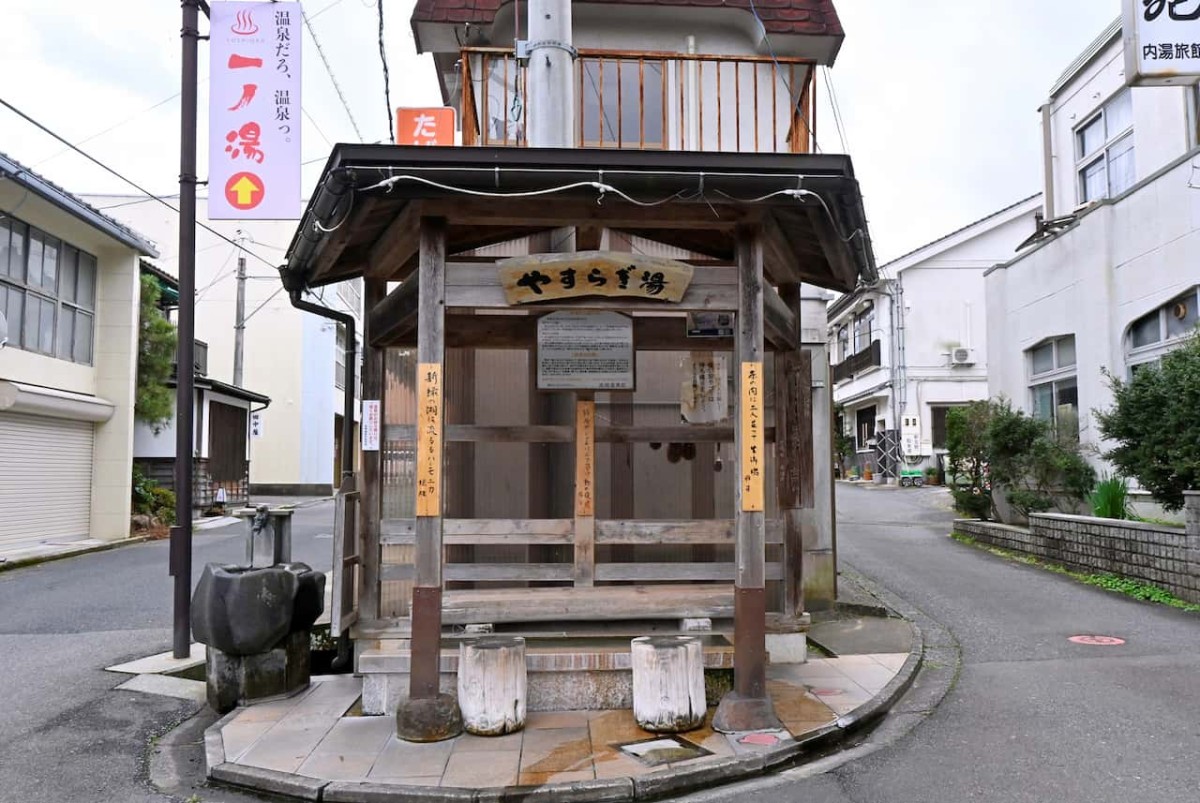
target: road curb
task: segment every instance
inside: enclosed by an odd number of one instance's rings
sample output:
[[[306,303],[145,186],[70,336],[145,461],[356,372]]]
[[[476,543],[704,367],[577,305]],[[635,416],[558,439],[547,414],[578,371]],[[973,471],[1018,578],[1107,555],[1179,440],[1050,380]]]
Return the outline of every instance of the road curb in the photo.
[[[65,551],[32,556],[13,560],[0,560],[0,572],[51,562],[93,553],[104,552],[124,547],[147,542],[153,539],[148,536],[132,536],[132,537]]]

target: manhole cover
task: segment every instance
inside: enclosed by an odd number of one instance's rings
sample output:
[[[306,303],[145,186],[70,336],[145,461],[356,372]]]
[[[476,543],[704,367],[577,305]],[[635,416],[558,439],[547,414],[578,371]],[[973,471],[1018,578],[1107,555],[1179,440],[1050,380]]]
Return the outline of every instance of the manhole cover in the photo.
[[[1098,635],[1077,635],[1068,638],[1073,643],[1096,646],[1117,646],[1125,644],[1125,640],[1117,637]]]
[[[819,696],[835,696],[845,694],[844,690],[840,688],[830,687],[826,687],[822,688],[818,687],[810,688],[812,694]]]
[[[780,738],[776,733],[764,732],[756,732],[744,736],[737,741],[742,745],[774,746],[780,742]]]

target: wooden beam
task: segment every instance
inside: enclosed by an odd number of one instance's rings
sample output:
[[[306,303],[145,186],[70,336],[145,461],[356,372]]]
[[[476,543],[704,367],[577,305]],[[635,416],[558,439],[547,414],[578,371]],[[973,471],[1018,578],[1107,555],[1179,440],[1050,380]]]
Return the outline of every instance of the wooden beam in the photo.
[[[373,303],[363,305],[367,311],[367,329],[370,345],[377,348],[394,345],[407,337],[412,339],[412,345],[416,346],[416,331],[419,296],[419,280],[417,276],[410,276],[399,287]],[[377,281],[386,287],[386,281],[369,279],[366,281]]]
[[[446,346],[485,349],[533,349],[536,345],[537,315],[456,315],[447,316]],[[686,332],[686,319],[682,316],[668,311],[669,317],[651,317],[639,316],[633,319],[635,349],[639,351],[688,351],[695,350],[732,351],[733,337],[707,338],[689,338]],[[416,327],[401,322],[391,327],[377,345],[416,347]],[[387,313],[387,318],[405,316],[405,310],[401,307],[397,313]],[[415,278],[411,277],[404,285],[415,284]],[[385,328],[389,324],[385,322],[378,325]]]
[[[837,230],[824,208],[814,204],[806,208],[809,220],[824,252],[827,261],[831,267],[834,278],[841,282],[831,289],[849,292],[857,286],[859,275],[858,268],[848,244],[843,241],[843,237]]]
[[[670,521],[664,520],[645,521],[625,520],[607,520],[597,522],[597,544],[611,544],[649,545],[656,544],[735,544],[736,522],[732,519]],[[781,523],[773,520],[766,524],[766,543],[779,544],[783,542],[783,529]]]
[[[792,350],[799,347],[799,332],[795,316],[778,294],[771,286],[764,286],[763,291],[765,336],[774,344],[777,349]]]
[[[331,235],[316,259],[311,275],[313,279],[318,281],[333,269],[348,245],[352,234],[376,211],[379,201],[375,196],[359,200],[357,207],[350,213],[350,217]]]
[[[404,280],[405,268],[418,253],[421,242],[420,224],[422,213],[422,201],[409,201],[392,221],[370,249],[365,275],[369,277],[397,281]]]
[[[575,414],[574,552],[574,564],[573,579],[576,587],[589,587],[594,585],[595,572],[595,401],[590,392],[582,392],[576,395]]]
[[[575,234],[576,241],[575,250],[579,251],[600,250],[604,228],[600,226],[589,225],[577,227]]]
[[[724,584],[700,585],[626,586],[601,586],[589,588],[534,588],[448,591],[445,596],[444,621],[449,624],[516,622],[608,621],[630,619],[727,618],[733,615],[734,606],[732,588]]]
[[[679,303],[632,299],[583,297],[557,303],[546,302],[521,307],[528,310],[549,311],[561,309],[587,309],[658,312],[665,313],[696,310],[734,310],[737,304],[736,271],[731,268],[695,268],[691,283]],[[506,300],[498,272],[494,266],[454,262],[447,266],[446,306],[476,309],[514,309]]]
[[[731,443],[735,441],[734,427],[727,425],[609,425],[596,427],[595,440],[600,443]],[[452,442],[538,443],[573,443],[575,438],[574,428],[569,425],[445,425],[445,440]],[[413,440],[418,436],[415,425],[385,425],[383,434],[387,440]],[[775,427],[764,427],[764,434],[767,444],[775,440]]]
[[[611,195],[598,204],[593,200],[568,200],[551,196],[506,203],[497,203],[493,200],[456,198],[425,201],[425,214],[445,216],[454,226],[516,226],[553,228],[595,225],[604,227],[635,230],[644,228],[717,230],[730,231],[738,224],[755,221],[761,214],[759,208],[732,204],[714,204],[716,211],[707,203],[673,203],[652,207],[644,207],[629,203]]]

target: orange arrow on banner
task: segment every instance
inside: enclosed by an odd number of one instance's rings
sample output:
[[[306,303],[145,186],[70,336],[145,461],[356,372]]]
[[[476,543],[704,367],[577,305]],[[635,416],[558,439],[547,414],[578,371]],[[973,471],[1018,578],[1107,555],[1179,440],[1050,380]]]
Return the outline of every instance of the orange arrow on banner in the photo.
[[[246,210],[254,208],[261,202],[265,192],[261,179],[253,173],[245,172],[239,172],[230,177],[225,186],[225,193],[226,199],[231,206],[241,210]]]

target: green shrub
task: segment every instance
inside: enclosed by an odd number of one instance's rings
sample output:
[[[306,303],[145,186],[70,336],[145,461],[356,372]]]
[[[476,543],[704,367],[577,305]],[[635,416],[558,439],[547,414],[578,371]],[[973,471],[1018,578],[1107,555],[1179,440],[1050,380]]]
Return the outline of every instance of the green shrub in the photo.
[[[955,487],[951,489],[956,510],[969,518],[987,520],[992,515],[992,501],[990,493],[985,492],[978,488],[965,488]]]
[[[166,524],[175,524],[175,513],[176,497],[173,491],[162,487],[146,476],[139,467],[135,465],[132,472],[132,512],[137,515],[146,515],[159,518]]]
[[[1120,476],[1104,476],[1089,496],[1093,514],[1098,517],[1113,519],[1133,519],[1130,501],[1129,488],[1126,479]]]
[[[174,492],[160,486],[155,486],[152,491],[154,501],[153,514],[162,520],[164,524],[171,525],[176,522],[176,496]]]

